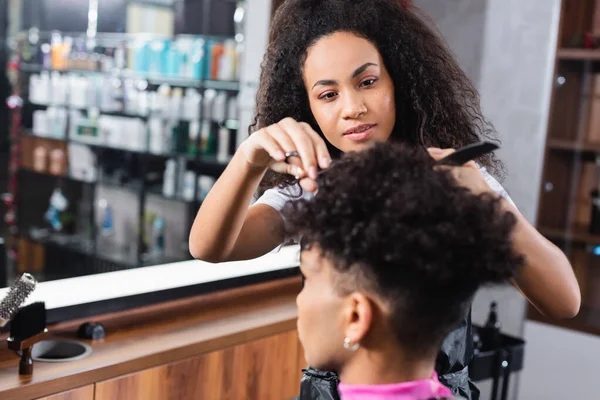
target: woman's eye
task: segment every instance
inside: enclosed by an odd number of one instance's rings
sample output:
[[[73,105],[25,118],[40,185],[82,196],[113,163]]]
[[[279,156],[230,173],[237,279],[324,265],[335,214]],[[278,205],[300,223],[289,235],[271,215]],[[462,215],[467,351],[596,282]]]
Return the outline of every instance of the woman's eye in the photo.
[[[338,94],[335,92],[327,92],[320,96],[320,99],[325,100],[330,100],[334,98]]]
[[[376,79],[374,78],[370,79],[368,79],[362,82],[361,81],[361,86],[369,86],[373,85],[376,81]]]

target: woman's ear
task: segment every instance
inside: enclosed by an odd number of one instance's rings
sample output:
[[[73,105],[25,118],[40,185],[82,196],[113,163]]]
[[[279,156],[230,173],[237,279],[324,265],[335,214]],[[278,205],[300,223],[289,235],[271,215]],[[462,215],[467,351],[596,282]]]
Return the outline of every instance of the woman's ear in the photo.
[[[348,295],[344,311],[345,325],[346,326],[345,335],[349,340],[352,345],[360,343],[366,336],[371,328],[373,322],[374,310],[374,304],[369,298],[362,293],[358,292],[354,292]]]

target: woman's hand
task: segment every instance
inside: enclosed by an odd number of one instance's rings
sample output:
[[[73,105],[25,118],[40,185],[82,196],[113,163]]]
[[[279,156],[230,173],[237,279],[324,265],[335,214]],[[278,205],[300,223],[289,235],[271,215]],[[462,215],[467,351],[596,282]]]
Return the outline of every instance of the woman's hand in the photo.
[[[449,168],[452,174],[458,183],[463,186],[466,187],[476,194],[486,193],[494,193],[485,180],[478,167],[474,161],[470,161],[461,166],[451,167],[442,167],[445,168]],[[437,161],[455,152],[455,149],[448,149],[428,148],[429,155]]]
[[[302,187],[306,190],[315,191],[318,168],[328,168],[332,160],[324,140],[312,129],[308,123],[298,122],[291,118],[286,118],[277,123],[261,129],[249,136],[240,147],[247,161],[251,166],[259,168],[270,168],[275,171],[292,175],[299,179]],[[299,156],[286,158],[286,153],[296,152]]]

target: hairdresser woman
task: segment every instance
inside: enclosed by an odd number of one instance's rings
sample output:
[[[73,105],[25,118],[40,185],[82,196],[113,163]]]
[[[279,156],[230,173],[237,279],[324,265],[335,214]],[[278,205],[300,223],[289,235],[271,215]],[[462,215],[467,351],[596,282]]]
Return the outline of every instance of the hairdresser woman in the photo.
[[[429,151],[433,158],[440,158],[459,147],[494,135],[492,127],[486,123],[481,113],[478,94],[438,36],[424,23],[416,8],[400,0],[286,0],[278,10],[272,23],[270,41],[263,63],[257,99],[254,132],[240,147],[199,210],[190,234],[190,251],[195,258],[213,262],[254,258],[266,254],[292,238],[286,236],[285,222],[280,212],[286,202],[299,198],[310,198],[316,189],[317,168],[326,169],[341,152],[359,151],[376,142],[399,141]],[[580,304],[579,288],[568,260],[560,250],[540,234],[516,209],[500,185],[490,173],[499,175],[502,164],[489,155],[452,170],[458,181],[472,191],[496,193],[504,196],[504,206],[519,218],[513,236],[515,250],[526,257],[526,265],[512,282],[541,313],[556,318],[569,318],[577,314]],[[470,398],[466,367],[472,356],[470,314],[463,323],[450,334],[443,344],[437,367],[440,380],[456,392]],[[261,183],[263,188],[270,187],[252,207],[247,206]],[[295,177],[300,178],[301,189],[297,184]],[[368,197],[370,193],[356,193]]]

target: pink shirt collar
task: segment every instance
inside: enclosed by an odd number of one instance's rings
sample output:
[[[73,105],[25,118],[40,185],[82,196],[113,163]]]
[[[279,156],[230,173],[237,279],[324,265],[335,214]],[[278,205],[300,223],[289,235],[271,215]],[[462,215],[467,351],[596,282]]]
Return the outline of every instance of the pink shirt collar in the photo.
[[[375,385],[347,385],[340,383],[338,387],[340,395],[342,400],[425,400],[433,398],[453,398],[450,390],[440,383],[435,371],[432,378],[395,384]]]

